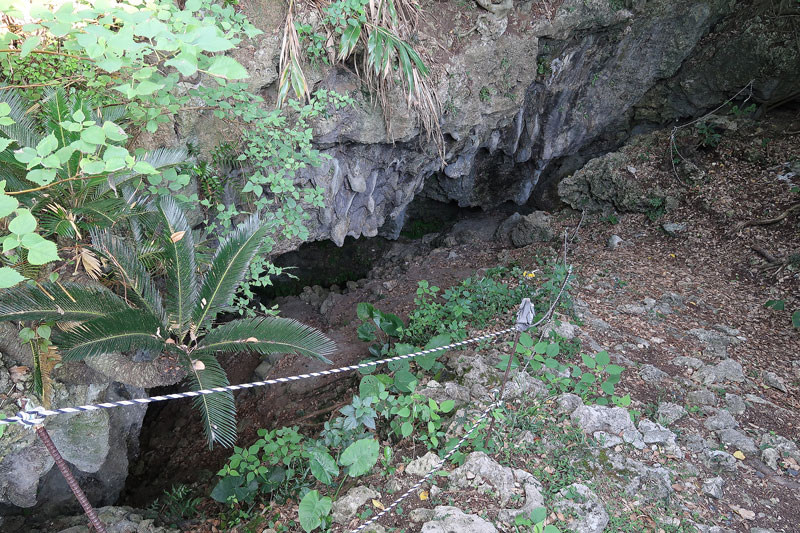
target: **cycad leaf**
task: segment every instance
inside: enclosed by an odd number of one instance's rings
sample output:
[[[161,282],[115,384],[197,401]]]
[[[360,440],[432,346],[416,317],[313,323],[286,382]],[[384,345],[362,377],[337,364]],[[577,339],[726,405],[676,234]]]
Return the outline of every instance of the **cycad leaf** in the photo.
[[[58,333],[54,336],[53,342],[61,351],[63,360],[78,360],[106,353],[123,352],[138,349],[161,351],[166,346],[161,331],[161,324],[157,318],[145,310],[129,308],[127,310],[92,320],[73,328],[66,332]]]
[[[190,159],[187,151],[182,148],[162,148],[147,152],[141,156],[137,157],[137,161],[149,163],[154,169],[161,170],[186,162]],[[108,178],[113,182],[115,188],[119,188],[123,184],[141,175],[137,172],[132,171],[118,174]],[[111,189],[109,184],[106,182],[100,186],[102,193]]]
[[[236,229],[231,236],[220,243],[216,253],[213,258],[210,268],[203,281],[199,296],[199,301],[193,315],[193,321],[195,328],[199,330],[223,308],[224,308],[247,272],[251,261],[260,248],[267,231],[266,226],[262,224],[258,217],[254,215],[245,223]]]
[[[194,243],[191,229],[182,210],[171,197],[166,197],[161,200],[159,207],[163,220],[166,225],[165,250],[170,262],[168,270],[167,312],[172,325],[177,326],[180,331],[185,331],[185,327],[189,321],[197,300],[196,268],[194,252]]]
[[[291,319],[268,317],[266,318],[250,318],[235,320],[215,328],[206,335],[197,349],[197,353],[210,354],[218,351],[227,352],[255,352],[261,354],[276,353],[297,353],[321,360],[327,363],[331,362],[326,356],[332,354],[336,348],[334,342],[318,330]]]
[[[0,126],[0,131],[7,137],[16,140],[19,145],[17,148],[28,146],[34,148],[43,137],[36,127],[33,115],[28,113],[26,103],[20,92],[13,88],[7,88],[4,83],[0,85],[3,89],[0,92],[0,101],[7,103],[11,109],[9,115],[16,123],[8,126]]]
[[[161,296],[146,268],[139,259],[134,250],[120,239],[107,231],[92,231],[92,246],[110,262],[128,290],[127,294],[129,298],[133,299],[138,307],[146,309],[160,320],[164,329],[166,325],[165,314]]]
[[[195,407],[200,411],[204,424],[204,428],[209,444],[210,449],[217,442],[224,447],[231,447],[236,441],[236,412],[233,396],[230,391],[216,393],[195,397],[193,402]],[[195,360],[188,362],[188,377],[192,390],[208,389],[228,386],[229,382],[226,374],[213,355],[205,354],[197,354]]]
[[[61,284],[45,283],[33,287],[23,285],[0,291],[0,321],[11,320],[38,320],[83,321],[107,316],[130,308],[123,300],[106,289],[65,282]]]

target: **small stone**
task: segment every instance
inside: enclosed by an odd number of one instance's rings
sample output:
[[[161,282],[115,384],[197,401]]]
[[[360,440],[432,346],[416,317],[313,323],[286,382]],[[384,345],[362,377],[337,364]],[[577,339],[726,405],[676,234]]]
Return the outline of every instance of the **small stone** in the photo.
[[[785,393],[788,392],[787,388],[782,379],[778,375],[773,372],[769,371],[763,372],[763,377],[765,384],[780,391]]]
[[[662,223],[662,228],[669,236],[675,237],[687,230],[687,224],[683,223]]]
[[[579,407],[583,405],[583,400],[577,395],[570,393],[565,393],[560,395],[556,398],[557,412],[560,414],[571,414]]]
[[[739,514],[743,518],[750,521],[755,520],[756,514],[754,511],[742,508],[738,506],[732,505],[731,508]]]
[[[717,432],[718,437],[722,443],[727,445],[732,448],[736,449],[750,456],[756,456],[759,450],[754,441],[754,440],[736,429],[726,428]]]
[[[593,433],[593,437],[597,440],[601,447],[606,448],[611,448],[623,443],[623,439],[621,437],[602,431],[597,431]]]
[[[616,249],[624,242],[622,238],[617,235],[613,235],[608,239],[607,243],[607,247],[612,250]]]
[[[715,415],[709,418],[704,422],[704,426],[711,431],[716,431],[731,428],[738,428],[739,424],[732,415],[728,411],[719,409]]]
[[[693,379],[701,381],[706,385],[710,385],[727,381],[740,383],[745,381],[744,371],[742,365],[736,361],[730,358],[722,361],[716,365],[711,365],[705,366],[699,370],[693,375]]]
[[[633,304],[623,304],[617,307],[617,310],[625,314],[636,315],[640,315],[644,314],[648,311],[644,306]]]
[[[721,499],[724,493],[722,492],[724,481],[722,477],[716,477],[704,480],[702,488],[703,492],[708,495],[716,499]]]
[[[707,450],[703,457],[703,461],[708,468],[717,471],[728,471],[732,472],[737,470],[737,460],[730,454],[721,450]]]
[[[639,371],[639,375],[643,381],[649,384],[656,385],[660,383],[661,381],[669,379],[670,376],[665,372],[650,364],[644,364]]]
[[[383,283],[383,287],[388,291],[392,291],[398,285],[398,281],[396,280],[388,280]]]
[[[406,474],[422,477],[428,474],[431,470],[435,468],[441,463],[441,459],[434,452],[428,452],[423,456],[412,461],[406,466],[405,470]]]
[[[657,420],[664,425],[669,425],[682,418],[687,415],[686,409],[680,405],[668,402],[660,403],[657,412]]]
[[[358,486],[350,489],[345,495],[334,502],[332,506],[331,516],[334,522],[341,524],[347,524],[356,514],[358,510],[363,504],[372,499],[380,499],[380,494],[370,488],[363,486]]]
[[[707,389],[704,388],[692,391],[687,394],[686,399],[687,403],[691,405],[700,405],[698,406],[706,405],[711,406],[716,405],[718,399],[715,394]]]
[[[764,463],[771,468],[776,471],[780,471],[779,462],[780,458],[780,454],[778,450],[774,448],[767,448],[761,451],[761,456]]]
[[[744,400],[739,395],[731,393],[726,393],[725,397],[726,409],[735,415],[742,415],[746,410],[746,404]]]

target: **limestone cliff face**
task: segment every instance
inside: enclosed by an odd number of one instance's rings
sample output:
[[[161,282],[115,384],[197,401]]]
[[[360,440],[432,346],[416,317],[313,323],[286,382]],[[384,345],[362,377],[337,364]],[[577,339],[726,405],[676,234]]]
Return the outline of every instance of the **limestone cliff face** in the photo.
[[[694,115],[719,104],[754,79],[753,94],[762,102],[777,101],[794,93],[800,74],[797,43],[766,30],[769,24],[751,7],[728,0],[657,0],[628,2],[626,8],[608,0],[565,0],[551,16],[531,14],[533,3],[520,3],[502,19],[479,8],[475,30],[461,39],[450,34],[434,35],[430,26],[421,26],[419,47],[433,54],[433,85],[442,107],[441,126],[447,143],[444,165],[404,106],[400,93],[392,106],[393,121],[388,132],[381,111],[363,94],[356,76],[340,67],[311,73],[316,86],[348,93],[357,103],[315,125],[315,141],[332,159],[301,177],[325,189],[326,205],[312,222],[312,239],[330,239],[340,245],[346,236],[396,236],[402,226],[406,207],[417,194],[469,206],[490,207],[504,202],[531,203],[544,208],[557,207],[556,185],[560,178],[581,167],[587,160],[616,148],[633,133]],[[237,56],[253,74],[251,88],[270,93],[277,76],[278,31],[282,18],[266,7],[271,16],[250,12],[251,18],[262,26],[266,35]],[[189,141],[209,148],[225,134],[217,120],[203,114],[176,123],[177,142]],[[460,17],[464,8],[439,2],[436,17]]]

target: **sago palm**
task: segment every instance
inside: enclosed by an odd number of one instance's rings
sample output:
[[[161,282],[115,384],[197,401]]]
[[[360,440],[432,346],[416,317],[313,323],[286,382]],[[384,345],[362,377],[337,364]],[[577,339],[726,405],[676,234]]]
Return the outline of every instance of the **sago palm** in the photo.
[[[265,225],[254,215],[221,241],[207,271],[199,276],[192,233],[182,211],[172,199],[165,198],[157,205],[161,221],[159,232],[169,259],[166,265],[166,292],[163,296],[134,249],[121,239],[106,231],[93,232],[93,248],[108,261],[121,285],[120,296],[110,290],[73,283],[45,283],[21,286],[0,292],[0,320],[41,320],[69,324],[53,332],[53,340],[64,360],[80,360],[98,355],[144,349],[180,361],[193,390],[223,386],[230,382],[215,356],[219,352],[296,353],[330,362],[327,358],[335,349],[333,342],[317,330],[290,319],[272,317],[238,319],[216,326],[213,319],[223,310],[248,271],[250,263],[261,248],[267,232]],[[224,392],[195,398],[195,406],[201,411],[210,447],[215,443],[231,446],[236,439],[235,408],[232,393]]]

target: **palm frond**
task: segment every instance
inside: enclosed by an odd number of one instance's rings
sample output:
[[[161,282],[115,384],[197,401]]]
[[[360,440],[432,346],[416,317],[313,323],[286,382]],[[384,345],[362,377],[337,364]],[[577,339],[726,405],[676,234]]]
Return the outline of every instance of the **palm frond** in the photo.
[[[224,447],[232,447],[236,440],[236,410],[233,396],[230,391],[216,393],[194,397],[194,407],[199,410],[203,419],[205,433],[209,443],[209,449],[217,442]],[[188,380],[193,390],[205,389],[228,386],[229,382],[225,372],[214,357],[208,354],[199,354],[196,359],[186,362],[188,369]]]
[[[128,297],[133,297],[138,307],[145,308],[152,314],[159,318],[166,330],[166,317],[161,296],[146,268],[139,259],[134,250],[119,238],[113,235],[108,231],[93,231],[91,235],[93,247],[113,265],[115,271],[120,277],[123,284],[134,293],[127,293]]]
[[[175,324],[182,332],[190,320],[197,301],[197,289],[196,268],[194,252],[194,242],[191,229],[183,212],[172,197],[165,197],[160,202],[159,209],[166,227],[167,233],[164,240],[166,252],[171,264],[168,270],[167,310],[170,322]]]
[[[33,114],[28,112],[26,101],[20,92],[13,88],[9,88],[4,84],[0,84],[0,102],[5,102],[10,106],[11,110],[9,115],[16,123],[8,126],[0,126],[0,130],[6,137],[16,140],[19,145],[17,148],[26,147],[35,147],[43,136],[38,130]]]
[[[0,321],[15,320],[42,320],[85,321],[114,314],[130,308],[123,300],[106,289],[91,287],[74,283],[65,282],[63,283],[42,283],[34,287],[23,285],[0,291]]]
[[[95,115],[96,119],[101,122],[109,121],[118,123],[124,119],[127,112],[125,106],[116,105],[114,106],[103,107],[99,109]]]
[[[139,349],[162,351],[166,343],[162,336],[161,325],[157,317],[145,310],[129,308],[125,310],[86,322],[65,332],[54,333],[53,343],[61,350],[63,360],[78,360],[107,353],[122,352]]]
[[[208,333],[199,344],[196,353],[209,354],[217,352],[255,352],[263,355],[271,353],[297,353],[329,363],[332,362],[325,356],[333,354],[336,349],[335,343],[317,329],[286,318],[267,317],[265,318],[250,318],[235,320],[215,328]]]
[[[201,329],[221,310],[225,307],[247,272],[252,259],[259,250],[268,230],[255,214],[248,221],[237,228],[230,237],[221,241],[212,261],[210,269],[203,279],[199,296],[200,300],[192,315],[194,326],[197,330]]]

